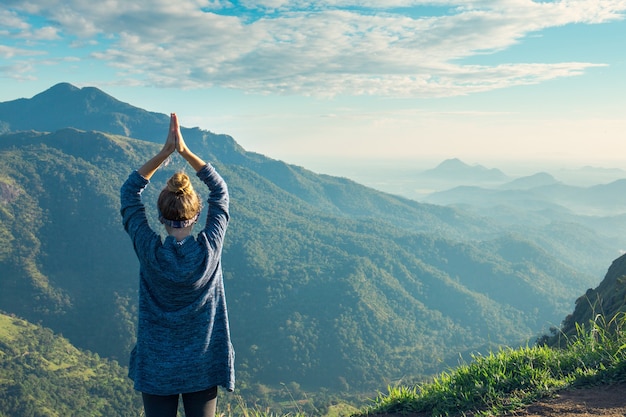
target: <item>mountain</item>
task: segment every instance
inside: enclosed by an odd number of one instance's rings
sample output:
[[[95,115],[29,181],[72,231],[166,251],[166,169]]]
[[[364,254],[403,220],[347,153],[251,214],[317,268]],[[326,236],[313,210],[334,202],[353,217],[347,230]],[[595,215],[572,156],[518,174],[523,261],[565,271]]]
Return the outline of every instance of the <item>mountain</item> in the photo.
[[[613,323],[609,328],[615,328],[614,319],[623,320],[623,316],[626,312],[626,287],[624,283],[626,276],[626,255],[623,255],[613,261],[601,283],[595,288],[590,288],[576,300],[574,311],[565,318],[559,328],[553,328],[550,336],[545,336],[540,340],[545,343],[553,345],[558,345],[565,342],[569,337],[576,336],[579,327],[587,328],[590,324],[602,319],[601,325]]]
[[[423,200],[429,203],[447,205],[467,205],[479,207],[490,207],[507,204],[521,206],[532,209],[555,209],[559,207],[565,211],[580,215],[606,216],[622,214],[626,212],[626,179],[617,180],[607,184],[601,184],[585,187],[566,185],[540,174],[540,178],[536,176],[521,178],[496,188],[491,188],[475,186],[460,186],[444,191],[433,193]]]
[[[133,391],[131,382],[126,376],[127,371],[115,362],[101,358],[97,354],[80,351],[70,344],[68,340],[43,327],[32,324],[18,318],[0,313],[0,391],[0,416],[87,416],[104,415],[108,417],[138,415],[142,412],[141,398]]]
[[[152,113],[119,101],[98,89],[93,87],[78,88],[68,83],[60,83],[41,93],[29,99],[23,98],[11,101],[0,103],[0,133],[30,130],[49,132],[55,131],[61,128],[74,128],[87,131],[93,130],[153,141],[159,141],[167,132],[169,124],[169,116],[162,114]]]
[[[494,344],[521,344],[567,314],[575,297],[595,282],[596,276],[576,267],[597,254],[600,263],[607,255],[601,245],[590,249],[585,239],[593,233],[554,224],[549,232],[529,228],[523,233],[463,210],[420,203],[373,190],[347,179],[315,174],[308,170],[244,150],[231,136],[186,128],[182,131],[190,147],[214,163],[227,182],[231,193],[232,220],[224,247],[223,261],[241,393],[253,395],[261,386],[295,382],[310,390],[354,391],[380,387],[381,381],[427,376],[457,361],[459,353],[483,350]],[[119,102],[99,90],[62,84],[30,99],[22,99],[0,104],[2,125],[12,130],[0,136],[0,234],[6,243],[0,250],[0,308],[60,332],[77,346],[125,363],[134,340],[138,266],[128,238],[120,227],[119,188],[129,173],[159,150],[167,125],[149,141],[144,136],[163,115],[155,115]],[[145,193],[150,221],[158,228],[154,205],[160,186],[171,173],[186,166],[178,156],[159,170]],[[74,109],[63,121],[33,111],[44,102],[55,108]],[[125,120],[123,134],[107,132],[112,120]],[[29,112],[33,127],[24,123]],[[87,115],[95,124],[85,126]]]
[[[541,172],[532,175],[519,178],[517,178],[507,183],[500,186],[499,188],[504,189],[513,190],[526,189],[530,189],[542,186],[548,186],[560,183],[550,174],[545,172]]]
[[[488,182],[502,182],[506,181],[510,178],[497,168],[489,169],[481,165],[475,165],[471,166],[456,158],[448,159],[442,162],[435,168],[423,171],[419,174],[419,178],[425,179],[450,181],[451,180],[462,181],[467,183]]]

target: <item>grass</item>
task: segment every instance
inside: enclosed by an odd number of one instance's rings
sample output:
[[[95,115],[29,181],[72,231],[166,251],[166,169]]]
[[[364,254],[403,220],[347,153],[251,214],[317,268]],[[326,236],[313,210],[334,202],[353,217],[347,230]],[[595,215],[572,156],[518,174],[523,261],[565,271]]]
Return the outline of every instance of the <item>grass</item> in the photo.
[[[626,316],[622,312],[608,322],[600,314],[587,326],[578,326],[577,336],[570,338],[565,348],[554,348],[546,346],[537,346],[514,349],[507,348],[485,355],[474,355],[471,361],[436,377],[430,382],[410,387],[406,386],[388,387],[388,394],[379,394],[372,404],[356,416],[364,416],[388,413],[408,414],[420,412],[433,416],[473,415],[486,416],[503,415],[567,387],[626,381]]]

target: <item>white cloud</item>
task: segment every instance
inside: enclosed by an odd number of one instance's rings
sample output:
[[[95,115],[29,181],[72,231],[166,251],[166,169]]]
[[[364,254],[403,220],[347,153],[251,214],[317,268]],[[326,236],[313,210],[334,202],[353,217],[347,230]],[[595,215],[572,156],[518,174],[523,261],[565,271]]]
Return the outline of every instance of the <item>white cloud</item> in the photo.
[[[0,65],[0,74],[5,74],[2,78],[7,78],[12,80],[23,81],[31,81],[35,79],[33,72],[33,68],[31,64],[27,62],[21,61],[15,61],[9,65]],[[3,56],[4,52],[2,46],[0,46],[0,56]]]
[[[246,18],[218,14],[234,6],[227,1],[181,0],[177,2],[158,0],[125,2],[114,0],[46,0],[27,2],[7,0],[11,11],[0,14],[0,25],[31,32],[15,13],[34,13],[46,18],[50,25],[29,34],[46,40],[68,35],[86,43],[99,36],[111,36],[109,47],[92,54],[94,58],[106,61],[134,82],[171,87],[198,88],[216,85],[249,91],[313,95],[361,94],[427,97],[451,96],[578,75],[600,63],[571,62],[553,63],[501,63],[493,65],[464,65],[458,60],[507,49],[543,29],[575,23],[594,24],[622,18],[626,7],[625,0],[567,0],[551,2],[535,2],[527,0],[459,1],[363,0],[359,1],[329,0],[319,2],[296,0],[266,0],[259,2],[242,2],[238,7],[248,9]],[[393,12],[396,7],[417,7],[421,5],[442,5],[448,14],[413,19]]]
[[[4,59],[22,58],[23,57],[39,55],[43,55],[44,53],[40,51],[35,51],[24,49],[14,47],[5,45],[0,45],[0,56]]]
[[[9,10],[0,10],[0,27],[3,27],[9,30],[13,29],[26,30],[29,28],[29,25],[15,13]]]
[[[48,26],[33,30],[31,33],[26,36],[28,39],[36,41],[46,41],[60,39],[58,33],[58,29],[53,27]]]

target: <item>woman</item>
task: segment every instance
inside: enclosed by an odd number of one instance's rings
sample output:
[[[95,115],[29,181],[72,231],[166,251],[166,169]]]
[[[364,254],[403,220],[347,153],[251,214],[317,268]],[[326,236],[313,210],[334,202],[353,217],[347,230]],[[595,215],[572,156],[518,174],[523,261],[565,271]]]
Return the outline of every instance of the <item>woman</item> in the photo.
[[[185,144],[176,115],[171,114],[169,133],[162,150],[140,168],[132,173],[121,188],[121,213],[124,227],[131,239],[140,264],[139,308],[137,343],[131,353],[129,376],[134,382],[134,386],[142,395],[146,417],[176,417],[180,393],[182,395],[186,417],[214,417],[216,408],[217,386],[221,385],[229,391],[234,390],[234,352],[231,344],[221,265],[222,244],[229,219],[229,196],[225,182],[215,169],[192,152]],[[195,239],[191,234],[201,209],[200,201],[186,175],[182,173],[173,174],[158,198],[159,217],[168,235],[164,240],[148,224],[141,195],[155,171],[176,150],[190,165],[209,189],[208,212],[205,226]]]

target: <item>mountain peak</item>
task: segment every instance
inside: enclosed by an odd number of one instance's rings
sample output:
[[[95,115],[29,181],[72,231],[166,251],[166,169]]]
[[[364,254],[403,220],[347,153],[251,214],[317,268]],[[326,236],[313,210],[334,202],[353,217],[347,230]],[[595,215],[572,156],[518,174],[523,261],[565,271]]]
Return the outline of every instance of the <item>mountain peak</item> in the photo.
[[[63,82],[57,84],[46,90],[34,96],[30,101],[42,105],[52,102],[62,103],[67,110],[71,110],[83,112],[85,108],[89,108],[89,112],[93,112],[93,108],[101,107],[104,103],[107,107],[112,105],[124,109],[132,108],[133,107],[118,100],[99,89],[94,87],[87,87],[79,88],[67,82]]]
[[[70,93],[70,94],[81,90],[72,84],[65,82],[61,82],[40,93],[33,97],[55,95],[62,94],[64,95]]]
[[[461,169],[470,168],[470,166],[458,158],[450,158],[452,159],[447,159],[440,163],[435,169],[438,170],[454,170]]]
[[[473,182],[480,182],[484,181],[491,182],[504,181],[509,178],[501,171],[495,168],[489,169],[481,165],[469,165],[458,158],[452,158],[443,161],[435,168],[423,172],[419,175],[425,178],[446,180],[455,179],[464,179]]]
[[[5,131],[12,132],[28,130],[35,130],[43,132],[51,132],[70,127],[82,130],[95,130],[147,140],[154,140],[161,137],[163,132],[167,130],[169,119],[166,115],[149,112],[118,100],[95,87],[87,87],[79,88],[67,82],[61,82],[29,99],[22,99],[0,103],[0,125],[5,126]]]

